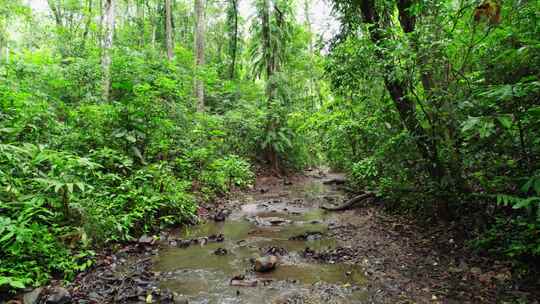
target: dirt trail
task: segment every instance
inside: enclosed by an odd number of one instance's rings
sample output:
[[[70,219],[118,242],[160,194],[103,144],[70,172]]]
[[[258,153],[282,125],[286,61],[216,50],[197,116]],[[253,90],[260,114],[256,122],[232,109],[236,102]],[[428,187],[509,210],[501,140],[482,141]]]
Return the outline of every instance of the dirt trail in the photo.
[[[317,171],[283,180],[270,177],[258,179],[254,188],[225,201],[200,210],[209,219],[198,225],[161,235],[159,244],[152,238],[142,238],[138,244],[106,258],[94,271],[79,278],[70,289],[78,303],[114,302],[135,303],[206,303],[210,304],[241,303],[441,303],[500,303],[499,295],[505,293],[510,277],[508,266],[472,256],[466,252],[460,240],[452,238],[448,231],[435,226],[427,230],[389,216],[373,204],[345,211],[333,212],[321,209],[321,205],[340,204],[346,199],[346,194],[339,189],[340,185],[325,185],[324,181],[340,177],[335,175],[319,176]],[[254,271],[253,261],[268,254],[279,258],[277,269],[264,274]]]

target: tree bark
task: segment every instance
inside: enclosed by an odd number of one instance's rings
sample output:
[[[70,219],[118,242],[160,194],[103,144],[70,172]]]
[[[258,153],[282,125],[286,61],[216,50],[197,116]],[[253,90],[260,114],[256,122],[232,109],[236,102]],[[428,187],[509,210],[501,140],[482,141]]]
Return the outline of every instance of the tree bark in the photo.
[[[320,209],[321,208],[328,211],[340,211],[349,209],[361,202],[363,202],[369,199],[373,199],[376,197],[376,193],[372,192],[367,192],[362,194],[361,194],[354,197],[350,199],[342,204],[338,206],[335,206],[321,205]]]
[[[87,42],[87,38],[90,30],[90,26],[92,21],[92,12],[93,2],[92,0],[88,0],[87,13],[85,25],[83,34],[82,43],[82,47],[85,48]]]
[[[173,39],[172,20],[172,3],[171,5],[172,0],[165,0],[165,4],[166,24],[166,40],[167,56],[168,60],[172,60],[174,56],[174,43]]]
[[[407,84],[404,80],[395,79],[391,77],[394,67],[390,65],[385,65],[385,70],[384,83],[395,105],[401,120],[407,129],[415,138],[416,145],[423,157],[431,163],[429,170],[430,175],[439,182],[444,174],[444,170],[438,155],[437,147],[427,133],[422,127],[416,116],[416,105],[414,101],[406,92]],[[360,3],[360,8],[363,20],[371,25],[369,30],[371,39],[375,45],[380,45],[383,41],[382,31],[374,0],[365,0]],[[414,2],[410,0],[398,0],[399,21],[404,32],[409,33],[414,31],[416,19],[409,13],[409,9]],[[377,55],[379,59],[384,60],[384,55],[378,50]]]
[[[230,34],[229,49],[231,60],[229,71],[229,79],[236,79],[236,67],[238,44],[238,0],[230,0],[229,5],[230,5],[229,12],[230,16],[228,17],[233,20],[229,20],[229,27]]]
[[[111,53],[113,45],[113,41],[115,22],[115,0],[105,0],[104,7],[104,23],[103,25],[104,29],[103,33],[102,52],[102,70],[103,74],[102,85],[102,97],[104,101],[109,101],[110,97],[111,79],[111,64],[112,62]]]
[[[204,0],[195,0],[195,65],[196,73],[197,74],[205,64],[205,11],[204,13],[205,5]],[[204,84],[202,80],[196,75],[195,78],[195,95],[197,103],[197,112],[204,112]]]
[[[277,85],[273,77],[279,68],[277,61],[277,51],[275,47],[272,43],[270,17],[270,0],[263,0],[263,5],[261,13],[263,55],[265,59],[266,69],[266,88],[268,117],[266,134],[276,131],[278,124],[274,115],[272,115],[275,110],[274,106],[276,95]],[[274,174],[280,175],[280,171],[279,158],[276,150],[271,143],[266,148],[266,157]],[[274,5],[274,10],[277,26],[280,26],[279,11]]]
[[[54,0],[47,0],[48,5],[50,8],[52,12],[58,29],[62,28],[64,24],[63,25],[63,21],[62,12],[59,4],[54,2]]]
[[[139,27],[139,48],[143,48],[145,44],[145,9],[142,2],[137,1],[136,3],[138,27]]]

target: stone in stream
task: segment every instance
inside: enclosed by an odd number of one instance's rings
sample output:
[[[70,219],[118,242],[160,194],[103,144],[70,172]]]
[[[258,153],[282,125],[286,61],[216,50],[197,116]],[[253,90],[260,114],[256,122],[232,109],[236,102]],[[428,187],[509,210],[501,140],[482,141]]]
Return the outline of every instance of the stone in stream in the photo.
[[[228,254],[228,253],[227,249],[223,248],[219,247],[221,248],[217,248],[214,252],[214,254],[220,256],[224,256]]]
[[[48,295],[45,300],[45,304],[65,304],[70,303],[72,302],[72,298],[68,290],[64,288],[60,287],[55,287],[53,288],[48,290]]]
[[[322,238],[322,234],[321,232],[313,231],[309,231],[302,234],[295,236],[289,238],[289,240],[302,241],[312,241],[319,240]]]
[[[35,304],[39,302],[39,299],[43,288],[39,287],[41,288],[37,288],[30,292],[24,294],[23,299],[24,304]]]
[[[255,272],[269,272],[275,269],[276,268],[279,261],[278,257],[274,255],[268,255],[270,256],[266,256],[255,259],[254,268]]]
[[[214,215],[214,221],[218,222],[222,222],[230,215],[231,211],[226,209],[221,209],[223,210],[218,211],[218,213]]]
[[[179,293],[174,293],[173,296],[173,300],[174,304],[188,304],[188,300],[183,296],[178,294]]]
[[[255,217],[255,221],[257,225],[262,226],[274,226],[286,224],[290,223],[292,221],[278,217]]]

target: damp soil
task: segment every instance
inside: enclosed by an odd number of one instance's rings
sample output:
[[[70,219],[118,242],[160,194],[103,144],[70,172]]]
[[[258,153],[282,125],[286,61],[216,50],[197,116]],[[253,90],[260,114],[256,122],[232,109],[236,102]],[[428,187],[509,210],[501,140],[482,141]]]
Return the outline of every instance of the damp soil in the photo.
[[[338,175],[311,171],[304,174],[281,179],[273,177],[258,177],[254,187],[223,200],[200,208],[201,221],[197,224],[154,236],[143,236],[135,243],[101,255],[92,270],[79,275],[68,288],[75,303],[200,303],[210,304],[323,303],[327,304],[372,303],[536,303],[538,293],[519,284],[509,263],[473,253],[467,246],[457,223],[434,224],[426,227],[418,224],[414,219],[389,216],[378,203],[363,204],[351,210],[335,212],[322,210],[321,205],[341,204],[348,195],[335,184],[325,184],[330,180],[343,178]],[[260,273],[254,271],[254,260],[268,255],[277,256],[277,266],[272,272]]]

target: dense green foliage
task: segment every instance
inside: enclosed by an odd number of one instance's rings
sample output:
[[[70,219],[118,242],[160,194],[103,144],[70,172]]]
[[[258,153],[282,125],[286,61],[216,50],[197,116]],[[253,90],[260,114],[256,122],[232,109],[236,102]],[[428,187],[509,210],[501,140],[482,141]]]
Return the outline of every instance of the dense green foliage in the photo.
[[[320,110],[315,121],[324,132],[329,151],[329,162],[349,170],[359,186],[374,190],[389,201],[394,201],[392,208],[413,211],[421,210],[425,215],[446,219],[476,219],[477,223],[470,228],[489,228],[485,234],[479,235],[476,245],[514,257],[540,257],[540,203],[539,199],[540,115],[540,31],[538,2],[520,1],[394,1],[357,1],[335,0],[334,5],[342,24],[341,34],[335,40],[325,67],[336,98]]]
[[[43,284],[53,277],[69,279],[92,264],[93,250],[112,243],[130,241],[145,233],[195,220],[198,202],[211,201],[238,187],[248,187],[254,179],[254,168],[266,164],[274,174],[283,174],[322,164],[349,173],[352,188],[377,192],[391,210],[437,220],[474,221],[469,236],[474,247],[521,260],[540,257],[540,29],[538,1],[494,1],[330,0],[341,29],[329,44],[317,43],[308,18],[300,23],[297,10],[301,0],[251,0],[255,15],[247,21],[240,12],[239,1],[206,1],[205,65],[196,66],[193,1],[172,0],[172,29],[168,28],[164,0],[122,1],[116,2],[116,24],[108,42],[105,27],[106,7],[92,1],[48,1],[48,11],[36,11],[18,1],[0,0],[0,256],[0,289]],[[204,109],[198,108],[194,87],[195,80],[201,80],[204,88]],[[167,29],[173,30],[174,43],[167,42]]]
[[[0,286],[17,288],[46,283],[52,276],[69,279],[78,271],[86,269],[92,263],[93,249],[115,242],[132,241],[144,233],[195,220],[198,202],[211,201],[237,187],[248,187],[254,179],[253,162],[265,161],[264,152],[268,145],[275,146],[284,169],[302,168],[310,161],[305,140],[296,130],[301,128],[300,114],[287,122],[287,116],[304,109],[280,105],[280,127],[276,134],[266,129],[268,118],[277,114],[272,109],[266,108],[265,85],[249,66],[256,60],[247,50],[255,50],[260,43],[255,36],[248,39],[241,38],[241,28],[236,29],[231,20],[235,18],[238,28],[245,23],[232,4],[225,11],[216,3],[208,3],[205,11],[217,17],[227,16],[227,27],[219,18],[207,28],[207,63],[203,70],[194,68],[191,2],[175,1],[173,17],[176,21],[174,59],[165,58],[163,2],[116,3],[117,13],[135,4],[136,14],[122,13],[117,17],[112,53],[110,100],[102,100],[103,55],[99,20],[99,6],[91,1],[48,1],[50,12],[30,12],[30,8],[18,2],[10,2],[11,10],[1,11],[0,20],[4,44],[0,45],[0,186]],[[306,66],[308,61],[306,42],[309,36],[294,20],[291,8],[288,18],[292,32],[287,34],[290,39],[282,54],[306,54],[286,59],[292,65]],[[194,77],[204,80],[206,112],[197,112],[193,92]],[[279,77],[284,84],[294,77],[300,87],[305,81],[300,69],[291,69]],[[280,85],[280,96],[290,104],[298,95],[284,85]],[[230,41],[222,40],[224,29]]]

